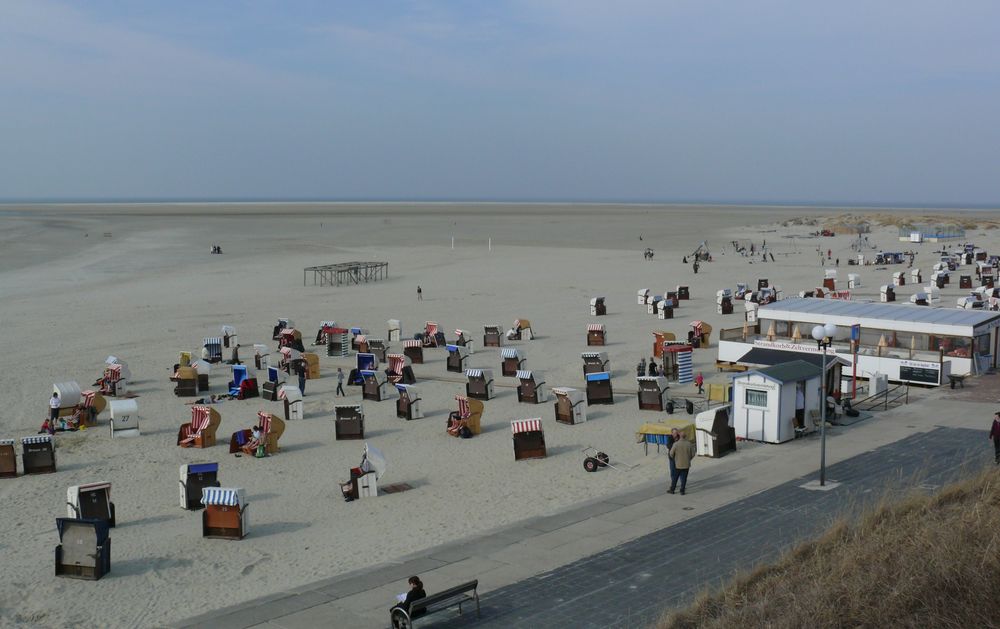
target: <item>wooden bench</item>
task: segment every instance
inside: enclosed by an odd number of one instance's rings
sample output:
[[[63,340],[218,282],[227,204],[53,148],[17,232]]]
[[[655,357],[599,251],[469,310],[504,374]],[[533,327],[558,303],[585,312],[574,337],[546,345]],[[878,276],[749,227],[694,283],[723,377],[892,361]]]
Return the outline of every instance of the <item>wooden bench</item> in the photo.
[[[416,600],[411,603],[409,612],[399,608],[394,608],[391,612],[391,626],[410,629],[414,620],[418,620],[457,606],[461,615],[462,611],[462,604],[475,601],[478,619],[480,615],[479,597],[477,592],[478,579],[448,589],[438,593]]]
[[[735,372],[744,372],[748,370],[748,366],[735,363],[727,361],[716,360],[716,366],[720,372],[724,371]]]

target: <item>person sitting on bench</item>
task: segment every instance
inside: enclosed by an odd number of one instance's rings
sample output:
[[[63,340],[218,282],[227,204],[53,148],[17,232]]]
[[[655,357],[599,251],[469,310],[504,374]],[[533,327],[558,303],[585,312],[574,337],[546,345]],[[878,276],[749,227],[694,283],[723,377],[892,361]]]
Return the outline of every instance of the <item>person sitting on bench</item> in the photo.
[[[396,609],[401,609],[409,614],[410,606],[413,601],[420,599],[425,598],[426,594],[421,581],[418,576],[412,576],[408,578],[409,591],[405,593],[397,596],[398,603],[390,609],[390,613]],[[411,617],[411,619],[419,617],[423,615],[424,611],[417,611]],[[398,624],[394,615],[393,622],[394,629],[400,629],[401,625]]]

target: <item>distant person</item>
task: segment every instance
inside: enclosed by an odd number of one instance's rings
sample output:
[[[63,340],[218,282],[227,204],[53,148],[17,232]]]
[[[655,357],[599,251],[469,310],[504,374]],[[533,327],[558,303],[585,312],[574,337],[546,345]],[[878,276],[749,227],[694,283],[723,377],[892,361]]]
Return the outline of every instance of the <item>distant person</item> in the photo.
[[[989,438],[993,439],[995,454],[995,463],[1000,465],[1000,412],[995,412],[992,424],[989,434]]]
[[[830,249],[828,249],[827,254],[827,258],[828,260],[831,259],[832,255],[832,250]]]
[[[418,301],[422,301],[423,297],[422,296],[422,290],[421,286],[417,285],[417,297]]]
[[[704,394],[703,384],[704,386],[704,379],[703,375],[700,371],[696,376],[694,380],[695,385],[696,385],[698,390],[698,394]]]
[[[50,428],[51,426],[50,434],[54,434],[55,430],[54,429],[55,423],[58,418],[61,402],[58,392],[53,392],[49,402],[50,409],[49,420]]]
[[[231,355],[231,364],[236,365],[241,365],[239,357],[239,351],[240,345],[238,344],[233,347]]]
[[[637,377],[643,377],[646,372],[646,363],[645,358],[641,358],[638,364],[636,369]]]
[[[300,391],[304,397],[307,372],[307,369],[305,360],[300,360],[296,362],[295,368],[298,378],[298,383]]]
[[[673,460],[675,471],[671,479],[671,484],[668,494],[674,494],[677,483],[680,480],[680,494],[685,495],[689,470],[691,465],[691,461],[696,454],[694,444],[687,440],[684,434],[674,428],[675,436],[669,451],[669,457]]]
[[[343,384],[345,376],[342,368],[338,367],[337,374],[337,387],[335,395],[346,397],[346,394],[343,387]]]
[[[839,267],[839,256],[835,261],[835,266]]]
[[[652,357],[651,357],[648,364],[648,368],[647,375],[653,377],[659,375],[657,366]]]
[[[801,429],[805,427],[804,419],[805,409],[805,401],[804,390],[801,386],[797,387],[795,401],[795,418],[796,428]]]

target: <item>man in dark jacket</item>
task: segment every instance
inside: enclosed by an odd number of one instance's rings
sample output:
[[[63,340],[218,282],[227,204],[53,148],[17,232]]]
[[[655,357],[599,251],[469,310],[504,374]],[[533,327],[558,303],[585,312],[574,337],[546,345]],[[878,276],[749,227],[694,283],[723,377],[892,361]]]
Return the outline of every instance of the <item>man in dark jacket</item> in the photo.
[[[995,462],[1000,465],[1000,412],[996,412],[992,424],[989,434],[989,438],[993,439],[995,454]]]
[[[694,444],[687,440],[684,433],[676,430],[673,431],[674,439],[669,451],[669,457],[673,460],[675,473],[672,475],[671,486],[667,493],[674,494],[678,479],[680,482],[680,491],[681,495],[685,495],[687,480],[691,462],[696,452]]]

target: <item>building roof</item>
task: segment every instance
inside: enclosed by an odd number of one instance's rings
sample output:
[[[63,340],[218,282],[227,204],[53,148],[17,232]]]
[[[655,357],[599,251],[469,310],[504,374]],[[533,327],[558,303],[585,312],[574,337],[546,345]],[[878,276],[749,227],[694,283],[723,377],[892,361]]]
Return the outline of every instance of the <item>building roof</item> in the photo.
[[[807,362],[803,360],[794,360],[788,362],[777,364],[773,366],[757,370],[757,373],[761,374],[769,378],[783,383],[790,382],[794,382],[819,377],[822,371],[821,367]]]
[[[735,362],[757,365],[773,366],[792,361],[804,361],[821,369],[823,358],[820,353],[797,352],[758,347],[753,347]],[[845,360],[836,356],[832,352],[827,354],[826,360],[828,368],[838,362],[842,364],[849,364]]]
[[[802,321],[831,322],[840,325],[850,325],[854,323],[904,331],[926,332],[928,325],[951,327],[943,332],[958,335],[970,335],[972,328],[978,328],[982,326],[995,327],[1000,323],[1000,313],[954,308],[940,308],[893,303],[867,302],[811,298],[789,298],[759,307],[759,317],[765,319],[797,319]]]

